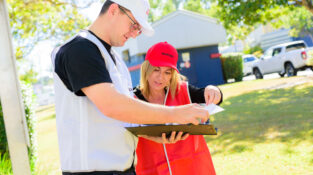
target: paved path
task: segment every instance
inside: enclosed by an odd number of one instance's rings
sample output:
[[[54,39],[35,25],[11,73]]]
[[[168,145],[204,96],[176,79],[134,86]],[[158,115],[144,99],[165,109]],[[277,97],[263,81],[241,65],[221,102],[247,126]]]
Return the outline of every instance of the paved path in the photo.
[[[298,76],[313,76],[313,71],[311,69],[307,69],[303,71],[298,71],[297,77]],[[279,73],[274,73],[265,75],[264,76],[263,80],[264,79],[273,79],[282,78],[277,74]],[[244,76],[243,81],[254,80],[255,80],[255,76],[254,75],[250,75],[245,77]]]

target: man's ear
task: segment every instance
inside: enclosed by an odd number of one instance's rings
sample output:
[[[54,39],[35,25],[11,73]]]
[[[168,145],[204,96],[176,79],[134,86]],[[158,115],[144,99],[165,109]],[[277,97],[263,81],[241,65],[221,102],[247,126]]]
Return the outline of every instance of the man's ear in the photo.
[[[111,5],[108,10],[109,15],[112,15],[113,16],[117,14],[118,12],[119,14],[119,8],[118,4],[114,3],[112,4]]]

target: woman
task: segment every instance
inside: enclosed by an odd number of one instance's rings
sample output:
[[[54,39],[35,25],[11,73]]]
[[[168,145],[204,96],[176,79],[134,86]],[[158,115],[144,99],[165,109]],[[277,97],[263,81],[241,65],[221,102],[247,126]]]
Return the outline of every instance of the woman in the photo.
[[[181,79],[176,66],[178,58],[178,54],[175,48],[166,42],[160,42],[151,47],[147,53],[145,62],[141,65],[141,74],[140,87],[136,87],[134,92],[137,98],[151,103],[162,104],[169,106],[177,106],[192,103],[212,103],[219,104],[222,100],[222,95],[218,88],[213,86],[208,86],[202,89],[196,88],[181,80]],[[209,150],[203,136],[198,135],[188,136],[188,134],[182,136],[183,132],[179,132],[176,136],[174,131],[168,139],[163,133],[162,138],[158,138],[145,136],[139,138],[137,149],[136,151],[138,158],[136,169],[136,173],[139,175],[163,175],[167,174],[180,175],[211,175],[215,174],[215,171]]]

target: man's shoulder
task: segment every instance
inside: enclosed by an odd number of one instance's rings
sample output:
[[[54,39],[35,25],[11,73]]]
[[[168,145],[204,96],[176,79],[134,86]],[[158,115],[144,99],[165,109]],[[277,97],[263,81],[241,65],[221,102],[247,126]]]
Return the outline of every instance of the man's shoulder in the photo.
[[[82,53],[94,52],[98,50],[98,48],[92,42],[87,39],[80,36],[76,36],[75,38],[61,47],[60,46],[59,53],[60,54],[67,54],[76,53],[74,54],[80,53],[84,54]]]

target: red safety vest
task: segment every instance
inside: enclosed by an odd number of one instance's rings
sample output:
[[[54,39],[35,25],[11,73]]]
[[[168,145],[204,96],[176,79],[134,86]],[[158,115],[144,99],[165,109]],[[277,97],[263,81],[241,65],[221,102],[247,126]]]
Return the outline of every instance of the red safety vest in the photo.
[[[136,150],[138,161],[137,160],[136,171],[137,175],[170,175],[169,168],[166,157],[166,153],[169,160],[170,168],[172,172],[172,175],[216,175],[211,156],[205,140],[202,135],[191,135],[185,140],[179,141],[174,144],[165,144],[166,150],[163,145],[143,138],[139,137],[138,145]],[[170,106],[177,106],[191,103],[189,96],[188,89],[188,85],[186,82],[182,82],[175,98],[171,98],[170,92],[168,92],[168,96],[166,100],[165,105]]]

